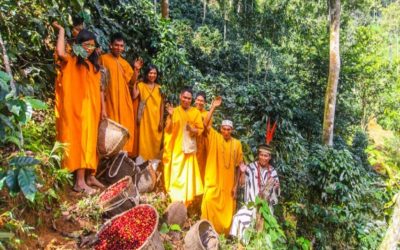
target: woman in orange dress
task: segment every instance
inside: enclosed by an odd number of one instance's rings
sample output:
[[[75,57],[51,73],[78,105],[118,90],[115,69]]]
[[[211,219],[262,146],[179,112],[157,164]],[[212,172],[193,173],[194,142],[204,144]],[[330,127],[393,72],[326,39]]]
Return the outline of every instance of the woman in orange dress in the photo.
[[[163,97],[161,93],[160,86],[157,82],[158,76],[158,71],[155,65],[149,65],[144,73],[144,81],[134,85],[133,98],[140,98],[140,103],[138,108],[137,121],[139,128],[139,144],[138,148],[140,156],[146,160],[161,159],[161,145],[163,126],[163,109],[164,111]]]
[[[52,24],[59,31],[56,49],[56,52],[61,61],[61,67],[62,77],[60,80],[61,86],[58,90],[59,101],[62,103],[59,116],[62,121],[57,128],[57,133],[62,134],[62,142],[67,144],[67,148],[63,160],[63,167],[67,168],[70,172],[75,172],[76,176],[74,190],[91,194],[97,191],[90,186],[100,187],[104,187],[94,176],[98,165],[97,144],[98,125],[101,117],[105,118],[104,97],[101,91],[100,84],[101,75],[98,55],[95,51],[96,46],[96,42],[94,34],[86,30],[82,30],[76,37],[76,44],[83,48],[79,55],[66,53],[65,48],[65,29],[56,22]]]

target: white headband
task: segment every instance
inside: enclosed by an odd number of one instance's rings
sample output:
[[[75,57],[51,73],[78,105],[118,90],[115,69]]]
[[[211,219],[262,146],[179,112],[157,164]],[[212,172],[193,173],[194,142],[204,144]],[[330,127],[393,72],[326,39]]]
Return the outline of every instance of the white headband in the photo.
[[[231,126],[229,127],[233,128],[233,122],[229,120],[223,120],[221,126]]]

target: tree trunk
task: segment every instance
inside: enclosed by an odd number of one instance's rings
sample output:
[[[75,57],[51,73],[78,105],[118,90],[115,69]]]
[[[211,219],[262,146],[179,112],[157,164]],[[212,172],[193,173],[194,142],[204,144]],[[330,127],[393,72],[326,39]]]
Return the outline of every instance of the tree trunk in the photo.
[[[227,26],[227,18],[226,7],[224,3],[224,11],[223,9],[224,13],[224,20],[223,35],[223,41],[226,42]]]
[[[329,72],[328,81],[325,98],[324,120],[323,123],[323,136],[322,140],[324,145],[333,145],[333,133],[335,112],[337,91],[340,69],[340,61],[339,42],[340,20],[340,11],[341,7],[340,0],[329,0],[329,8],[330,30],[330,45],[329,68]]]
[[[3,41],[1,33],[0,34],[0,46],[2,51],[3,59],[4,64],[6,72],[10,77],[11,78],[10,83],[11,90],[13,91],[14,95],[16,95],[16,88],[15,83],[13,77],[11,68],[4,41]]]
[[[379,248],[379,250],[396,250],[398,244],[400,240],[400,193],[397,194],[396,202],[394,207],[390,225],[381,244]]]
[[[203,0],[203,14],[202,23],[204,23],[206,18],[207,6],[207,0]]]
[[[162,18],[167,19],[169,18],[169,0],[161,0],[161,6]]]

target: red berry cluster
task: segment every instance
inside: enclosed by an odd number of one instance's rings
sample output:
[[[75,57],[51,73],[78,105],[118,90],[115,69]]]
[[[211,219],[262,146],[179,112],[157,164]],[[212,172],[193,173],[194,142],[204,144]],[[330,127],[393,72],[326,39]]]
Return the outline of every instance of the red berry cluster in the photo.
[[[151,234],[156,226],[156,212],[151,207],[145,206],[139,206],[132,209],[121,216],[114,219],[99,235],[99,243],[95,246],[95,250],[130,250],[137,249],[143,245],[143,244]]]
[[[122,192],[126,187],[128,184],[128,179],[121,181],[109,187],[104,193],[100,195],[100,202],[104,202],[109,200],[111,199]]]

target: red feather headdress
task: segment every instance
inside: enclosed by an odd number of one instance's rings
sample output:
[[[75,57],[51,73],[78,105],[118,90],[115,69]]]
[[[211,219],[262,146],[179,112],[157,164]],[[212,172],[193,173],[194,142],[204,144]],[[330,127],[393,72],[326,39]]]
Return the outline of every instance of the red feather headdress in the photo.
[[[270,145],[271,140],[272,141],[277,125],[277,121],[274,121],[271,127],[271,121],[269,117],[267,121],[267,122],[265,138],[265,143],[266,145]]]

